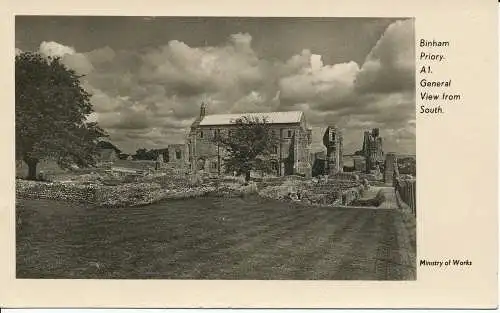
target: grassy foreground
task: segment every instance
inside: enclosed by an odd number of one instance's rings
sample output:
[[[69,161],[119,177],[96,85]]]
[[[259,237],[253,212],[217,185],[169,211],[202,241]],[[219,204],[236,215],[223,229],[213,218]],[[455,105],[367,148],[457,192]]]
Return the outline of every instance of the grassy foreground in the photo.
[[[396,210],[310,208],[253,197],[244,199],[204,198],[168,201],[142,207],[113,208],[109,209],[50,200],[17,200],[17,278],[109,278],[132,279],[294,279],[365,280],[416,280],[415,239],[415,227]]]

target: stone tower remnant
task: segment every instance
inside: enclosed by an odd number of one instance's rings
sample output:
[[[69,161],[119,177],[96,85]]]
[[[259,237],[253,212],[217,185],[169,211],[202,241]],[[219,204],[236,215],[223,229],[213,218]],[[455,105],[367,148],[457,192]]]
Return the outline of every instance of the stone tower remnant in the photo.
[[[343,171],[343,136],[342,132],[338,127],[334,126],[329,126],[326,130],[323,139],[323,143],[327,149],[326,159],[325,166],[325,174],[332,175]]]
[[[384,161],[384,153],[382,147],[382,138],[379,133],[379,128],[375,128],[370,131],[364,131],[364,139],[363,144],[362,153],[365,158],[366,162],[366,171],[369,172],[378,168]]]
[[[384,182],[389,185],[393,185],[394,175],[397,170],[397,162],[396,155],[393,153],[387,153],[385,163]]]

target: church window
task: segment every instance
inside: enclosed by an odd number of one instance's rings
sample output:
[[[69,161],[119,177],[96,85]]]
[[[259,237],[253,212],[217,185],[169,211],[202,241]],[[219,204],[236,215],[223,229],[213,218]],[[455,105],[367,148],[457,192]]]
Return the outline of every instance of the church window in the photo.
[[[176,159],[181,159],[181,151],[180,150],[176,150]]]
[[[292,130],[288,130],[287,133],[287,137],[290,138],[291,138],[293,134]]]
[[[204,135],[202,130],[201,132],[200,130],[200,138],[203,138],[203,134]]]

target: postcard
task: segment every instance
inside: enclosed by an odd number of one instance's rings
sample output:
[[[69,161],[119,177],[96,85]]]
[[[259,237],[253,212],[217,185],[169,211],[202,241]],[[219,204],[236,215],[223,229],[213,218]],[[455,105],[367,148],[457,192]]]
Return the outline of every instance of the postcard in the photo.
[[[52,0],[41,3],[11,3],[3,14],[3,139],[0,246],[1,307],[188,308],[495,308],[498,304],[498,180],[498,40],[497,3],[493,1],[329,1],[321,0],[281,2],[259,1],[90,1],[74,4]]]

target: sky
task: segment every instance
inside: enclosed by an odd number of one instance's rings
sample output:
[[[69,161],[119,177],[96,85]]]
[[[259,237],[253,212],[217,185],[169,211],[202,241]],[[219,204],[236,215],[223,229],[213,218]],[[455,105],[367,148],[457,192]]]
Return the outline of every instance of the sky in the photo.
[[[401,18],[283,18],[189,17],[16,16],[15,52],[36,51],[46,56],[59,56],[66,66],[83,75],[82,82],[84,88],[93,95],[91,99],[95,112],[88,117],[88,121],[96,121],[108,132],[111,142],[126,153],[133,153],[140,148],[164,148],[169,144],[184,143],[190,126],[198,115],[201,101],[208,103],[207,114],[284,111],[302,110],[313,131],[313,151],[323,151],[322,136],[328,125],[336,125],[344,130],[344,149],[348,154],[361,149],[364,131],[379,127],[385,151],[406,154],[415,154],[415,93],[414,20]]]

